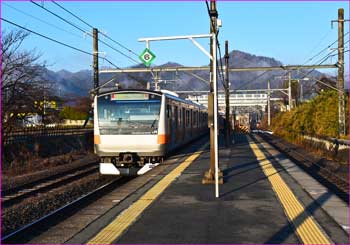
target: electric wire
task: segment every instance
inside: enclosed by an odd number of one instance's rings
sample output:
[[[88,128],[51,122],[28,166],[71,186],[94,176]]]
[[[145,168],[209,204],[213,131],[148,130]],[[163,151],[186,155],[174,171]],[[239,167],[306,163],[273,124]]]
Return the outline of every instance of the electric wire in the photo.
[[[31,0],[30,2],[43,9],[51,14],[55,16],[66,23],[74,27],[84,33],[92,37],[92,34],[89,32],[80,27],[73,23],[65,19],[52,11]],[[102,43],[118,53],[131,60],[137,64],[139,64],[139,62],[115,48],[100,39],[97,40]],[[75,17],[81,19],[72,13],[69,10],[69,13],[73,14]],[[57,2],[56,5],[58,5]],[[66,11],[68,11],[67,9]],[[84,22],[85,24],[85,21]]]
[[[54,1],[50,1],[59,7],[73,16],[85,24],[91,28],[95,28],[94,27],[85,21],[81,18],[70,11],[61,5]]]
[[[90,34],[89,33],[89,32],[80,27],[69,21],[65,19],[57,14],[35,2],[33,0],[29,1],[42,9],[55,16],[66,23],[74,27],[84,33]]]
[[[27,13],[10,5],[5,2],[3,2],[4,5],[10,8],[11,8],[16,11],[34,19],[45,24],[55,28],[59,30],[67,33],[76,37],[82,38],[82,36],[77,35],[77,34],[64,29],[53,24],[43,20],[37,17]]]
[[[58,3],[54,1],[51,2],[53,3],[65,11],[70,14],[74,17],[82,22],[91,28],[95,28],[93,26],[86,21],[84,20],[80,17],[75,14],[71,11],[64,7]],[[128,48],[124,45],[108,36],[108,35],[100,31],[98,31],[98,32],[109,40],[123,48],[134,55],[138,57],[138,56],[135,52]]]
[[[17,27],[29,32],[46,39],[61,45],[80,52],[91,56],[94,56],[94,54],[83,50],[78,48],[62,42],[55,39],[39,33],[28,28],[22,26],[6,19],[1,17],[0,18],[1,20],[6,22]],[[100,57],[100,58],[104,60],[111,65],[120,70],[122,70],[122,68],[121,68],[108,59]],[[133,76],[129,74],[127,74],[127,76],[138,82],[142,81],[144,82],[145,80],[140,79]]]
[[[268,70],[267,70],[262,73],[258,75],[252,79],[248,81],[243,83],[242,85],[237,88],[233,89],[233,91],[239,90],[243,88],[249,84],[253,82],[257,79],[261,77],[267,73],[268,72],[270,71]]]
[[[313,77],[308,77],[310,79],[315,80],[315,81],[320,83],[326,86],[339,92],[341,92],[341,90],[339,90],[339,89],[332,86],[320,80]],[[305,76],[306,78],[308,74],[304,73],[303,72],[299,70],[299,72],[305,75],[304,79],[305,78]]]
[[[336,43],[339,41],[339,38],[333,42],[326,47],[320,51],[315,55],[307,60],[304,64],[305,64],[309,62],[321,54],[325,51],[330,48]],[[348,32],[344,34],[343,37],[347,35],[348,34],[350,33]]]
[[[4,18],[0,17],[0,19],[10,24],[22,29],[39,36],[49,40],[51,41],[67,47],[85,54],[93,56],[93,54],[89,52],[83,50],[70,45],[62,42],[50,37],[44,35],[32,30],[15,23]]]
[[[307,56],[305,57],[307,57],[313,53],[316,49],[317,48],[321,45],[321,44],[329,35],[332,31],[333,30],[329,30],[321,39],[317,44],[317,45],[314,46],[314,49],[313,47]],[[305,59],[306,61],[304,62],[307,62],[308,59],[307,58]]]

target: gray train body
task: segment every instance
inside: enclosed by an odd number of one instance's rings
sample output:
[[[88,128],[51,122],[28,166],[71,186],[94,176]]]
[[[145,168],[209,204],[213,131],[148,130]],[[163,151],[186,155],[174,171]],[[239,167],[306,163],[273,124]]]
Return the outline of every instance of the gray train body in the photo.
[[[207,118],[207,108],[201,105],[188,100],[181,99],[174,93],[167,91],[161,91],[139,90],[131,89],[133,90],[113,90],[101,91],[94,99],[94,145],[95,153],[101,158],[100,169],[100,174],[117,175],[139,175],[143,174],[162,162],[164,157],[176,149],[202,135],[208,131]]]

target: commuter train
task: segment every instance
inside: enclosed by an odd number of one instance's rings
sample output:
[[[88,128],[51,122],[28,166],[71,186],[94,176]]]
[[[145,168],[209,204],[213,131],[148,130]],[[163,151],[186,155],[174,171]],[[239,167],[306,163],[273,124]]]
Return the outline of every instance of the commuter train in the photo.
[[[174,150],[196,138],[208,132],[208,122],[207,108],[197,103],[179,98],[175,93],[163,90],[159,91],[142,90],[134,89],[127,89],[121,90],[112,89],[101,91],[94,99],[94,145],[95,153],[101,158],[100,169],[100,174],[119,175],[140,175],[145,173],[162,162],[164,157]]]

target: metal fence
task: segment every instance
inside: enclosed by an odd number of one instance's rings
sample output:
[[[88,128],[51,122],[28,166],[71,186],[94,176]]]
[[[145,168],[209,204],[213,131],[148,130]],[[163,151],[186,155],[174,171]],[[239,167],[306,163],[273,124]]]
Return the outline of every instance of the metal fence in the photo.
[[[93,126],[86,127],[78,126],[65,126],[47,127],[41,126],[39,127],[33,127],[19,128],[11,130],[11,132],[4,132],[2,136],[3,141],[2,144],[7,145],[20,142],[24,142],[31,139],[36,138],[54,136],[78,135],[82,135],[93,132]]]

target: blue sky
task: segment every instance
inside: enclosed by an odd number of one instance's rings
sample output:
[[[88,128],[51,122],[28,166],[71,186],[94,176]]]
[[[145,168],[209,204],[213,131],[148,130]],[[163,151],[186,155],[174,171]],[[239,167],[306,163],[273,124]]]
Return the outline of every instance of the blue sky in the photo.
[[[223,22],[219,37],[223,53],[225,40],[229,41],[230,50],[235,49],[258,55],[276,58],[285,64],[304,64],[306,60],[319,52],[337,39],[337,24],[331,30],[331,20],[337,19],[338,8],[345,8],[345,18],[349,19],[349,1],[311,2],[230,2],[218,1],[217,6],[220,18]],[[205,34],[209,32],[209,21],[205,2],[201,1],[189,2],[99,2],[95,1],[76,2],[64,1],[59,3],[92,25],[107,33],[111,37],[129,48],[139,55],[145,48],[145,44],[137,41],[138,38],[145,37],[199,34]],[[92,53],[92,39],[33,4],[27,1],[20,2],[4,1],[0,3],[2,17],[43,34]],[[66,48],[36,36],[32,35],[23,43],[23,49],[34,49],[41,53],[43,59],[47,61],[51,69],[56,71],[63,69],[74,71],[91,68],[92,57]],[[209,63],[208,58],[188,40],[177,40],[151,43],[151,49],[157,56],[154,64],[162,64],[168,61],[176,62],[189,66],[205,65]],[[105,52],[106,57],[122,68],[136,64],[135,63],[100,43],[99,51]],[[38,3],[85,29],[91,31],[89,27],[63,11],[51,2],[39,1]],[[328,54],[332,50],[327,50],[307,64],[314,64],[320,59]],[[32,18],[28,14],[61,28],[61,30]],[[14,28],[9,24],[2,22],[2,30],[10,30]],[[136,57],[111,42],[111,45],[136,59]],[[208,39],[198,41],[209,50]],[[336,56],[330,59],[326,63],[336,63]],[[349,29],[349,22],[345,23],[345,34]],[[349,59],[349,51],[345,57],[347,68]],[[336,74],[336,70],[328,70],[327,73]],[[101,67],[108,64],[100,61]],[[344,39],[349,41],[349,33]],[[345,46],[350,47],[348,42]]]

